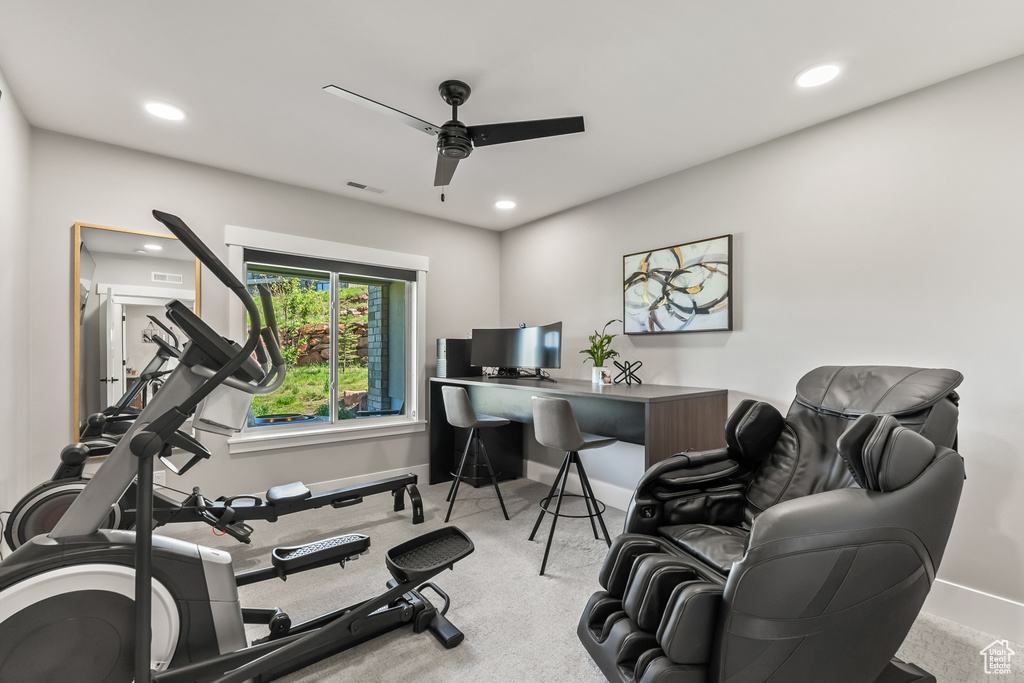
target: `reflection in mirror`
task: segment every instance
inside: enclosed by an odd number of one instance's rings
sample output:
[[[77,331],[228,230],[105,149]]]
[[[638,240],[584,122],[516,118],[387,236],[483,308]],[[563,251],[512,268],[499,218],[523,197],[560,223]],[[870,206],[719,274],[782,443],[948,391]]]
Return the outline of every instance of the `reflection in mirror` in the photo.
[[[172,299],[177,299],[199,313],[199,261],[173,236],[77,223],[74,227],[75,281],[77,311],[74,328],[73,435],[77,441],[80,422],[89,415],[115,405],[126,411],[140,408],[159,386],[162,372],[169,370],[176,364],[175,348],[186,341],[165,316],[164,305]]]

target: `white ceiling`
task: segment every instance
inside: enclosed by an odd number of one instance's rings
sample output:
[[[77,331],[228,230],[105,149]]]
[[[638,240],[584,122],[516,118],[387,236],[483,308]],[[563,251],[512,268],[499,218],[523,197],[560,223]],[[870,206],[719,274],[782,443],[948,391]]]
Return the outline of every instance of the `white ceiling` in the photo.
[[[32,125],[490,229],[503,230],[672,173],[1016,55],[1024,53],[1024,0],[503,0],[416,1],[282,0],[0,0],[0,66],[17,101]],[[466,125],[584,115],[586,133],[480,148],[460,164],[443,204],[432,184],[436,157],[433,138],[320,90],[333,83],[438,125],[451,113],[436,91],[443,79],[464,79],[474,91],[458,116]],[[805,67],[825,61],[841,62],[846,69],[836,81],[817,89],[799,90],[792,79]],[[183,107],[188,120],[173,124],[145,115],[141,105],[152,98]],[[505,213],[492,206],[500,198],[515,199],[519,207]],[[349,180],[384,189],[382,195],[346,187]]]
[[[196,258],[183,244],[173,237],[153,234],[130,232],[110,229],[86,227],[82,226],[81,239],[91,253],[105,253],[138,256],[140,251],[145,251],[147,256],[158,258],[193,262]],[[160,249],[147,248],[147,245],[158,245]]]

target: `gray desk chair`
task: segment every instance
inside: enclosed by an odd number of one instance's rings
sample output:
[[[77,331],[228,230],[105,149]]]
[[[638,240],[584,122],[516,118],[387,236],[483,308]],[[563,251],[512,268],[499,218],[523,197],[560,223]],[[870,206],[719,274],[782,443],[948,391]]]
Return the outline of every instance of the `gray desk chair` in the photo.
[[[477,446],[475,454],[477,460],[469,466],[474,469],[480,467],[479,459],[482,459],[495,490],[505,518],[509,519],[494,472],[479,434],[479,429],[503,426],[509,423],[507,419],[484,415],[477,415],[464,388],[453,386],[442,386],[443,399],[448,422],[454,427],[470,429],[470,433],[457,470],[453,475],[453,481],[446,499],[450,504],[444,521],[448,523],[454,504],[460,482],[468,478],[465,471],[471,445],[476,441]]]
[[[600,524],[606,542],[610,548],[611,542],[602,515],[606,505],[596,499],[580,458],[579,451],[606,446],[615,443],[617,439],[581,433],[570,403],[564,399],[534,396],[532,401],[536,442],[549,448],[565,451],[565,458],[547,497],[540,501],[541,510],[529,539],[533,540],[545,513],[552,513],[552,521],[540,572],[543,576],[558,517],[589,517],[595,539],[599,539],[595,517]],[[562,499],[567,496],[582,497],[587,509],[587,514],[569,514],[561,512]],[[576,466],[582,489],[582,495],[564,493],[571,465]],[[548,509],[557,489],[557,499],[554,511]]]

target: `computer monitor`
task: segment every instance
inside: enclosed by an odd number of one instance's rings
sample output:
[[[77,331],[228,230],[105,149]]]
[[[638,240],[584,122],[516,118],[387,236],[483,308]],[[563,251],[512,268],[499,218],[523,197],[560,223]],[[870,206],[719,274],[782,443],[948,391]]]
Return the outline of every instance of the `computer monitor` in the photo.
[[[547,325],[534,327],[488,329],[473,329],[472,337],[470,365],[480,367],[494,367],[499,369],[499,374],[508,375],[518,375],[519,369],[534,370],[560,368],[562,322],[558,322]]]

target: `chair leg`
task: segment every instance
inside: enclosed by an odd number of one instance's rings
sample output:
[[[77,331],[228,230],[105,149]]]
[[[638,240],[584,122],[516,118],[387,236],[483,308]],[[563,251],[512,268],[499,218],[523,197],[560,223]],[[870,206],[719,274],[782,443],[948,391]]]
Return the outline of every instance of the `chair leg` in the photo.
[[[568,465],[569,453],[567,453],[553,483],[546,499],[549,503],[551,498],[553,498],[563,474]],[[542,506],[534,527],[530,535],[528,540],[533,541],[542,519],[546,511],[544,507]]]
[[[589,496],[594,505],[594,511],[602,530],[607,544],[610,549],[611,545],[610,537],[598,505],[598,502],[592,488],[581,462],[578,459],[577,464],[583,490],[585,497]],[[597,537],[595,529],[595,539]],[[590,519],[593,523],[593,518]]]
[[[468,452],[472,441],[472,437],[476,429],[471,429],[470,432],[457,472],[461,473],[463,469]],[[453,493],[459,480],[458,477],[453,477],[452,483],[446,497],[446,502],[451,501]]]
[[[457,493],[463,474],[464,469],[475,430],[475,428],[471,430],[467,444],[460,462],[459,468],[455,476],[450,493],[448,510],[444,521],[448,522],[453,508]]]
[[[595,539],[599,540],[600,538],[594,518],[598,513],[598,508],[595,501],[593,507],[591,503],[591,496],[588,496],[587,488],[583,485],[584,479],[584,472],[580,455],[577,453],[574,454],[574,462],[580,479],[584,502],[587,510],[589,520],[591,524],[593,533]]]
[[[496,477],[490,462],[482,439],[477,435],[478,446],[479,452],[482,456],[488,472],[490,476],[505,519],[509,521],[509,517],[503,501]]]
[[[557,521],[560,511],[560,507],[562,502],[569,473],[568,468],[571,453],[567,453],[565,466],[560,470],[563,474],[556,505],[556,509],[552,515],[552,522],[540,571],[540,575],[544,574]]]

